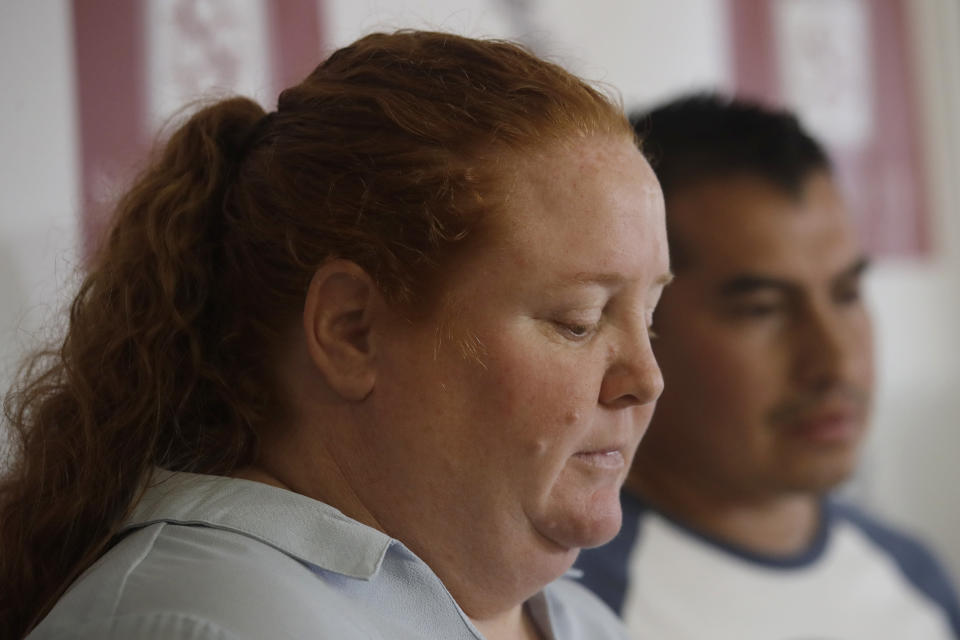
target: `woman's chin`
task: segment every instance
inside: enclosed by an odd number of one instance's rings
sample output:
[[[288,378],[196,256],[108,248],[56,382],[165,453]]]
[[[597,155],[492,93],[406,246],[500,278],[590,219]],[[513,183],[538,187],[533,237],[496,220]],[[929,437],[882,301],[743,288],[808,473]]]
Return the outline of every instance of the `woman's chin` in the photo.
[[[537,528],[541,535],[563,549],[575,550],[603,545],[613,539],[620,530],[622,518],[618,492],[612,499],[607,496],[594,498],[584,508],[557,510],[548,517],[541,518]]]

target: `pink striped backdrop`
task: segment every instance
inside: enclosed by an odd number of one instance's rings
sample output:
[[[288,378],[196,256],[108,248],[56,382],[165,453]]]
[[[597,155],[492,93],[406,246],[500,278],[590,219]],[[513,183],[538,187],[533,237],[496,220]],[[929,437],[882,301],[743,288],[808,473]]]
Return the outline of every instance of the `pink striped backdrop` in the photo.
[[[869,128],[865,138],[854,143],[837,144],[824,137],[836,166],[837,174],[859,225],[868,250],[875,255],[918,256],[929,254],[931,246],[928,206],[926,200],[915,85],[912,75],[905,0],[861,0],[853,4],[865,12],[866,22],[865,64],[870,78],[867,95],[863,96]],[[782,60],[778,60],[774,13],[782,0],[728,0],[731,20],[735,84],[738,93],[781,104],[786,102]],[[827,76],[833,64],[841,66],[842,60],[831,60],[826,53],[813,50],[809,55],[823,57],[821,70]],[[858,34],[841,32],[834,34],[852,39]],[[829,52],[830,43],[824,34],[824,51]],[[832,3],[807,3],[825,5]]]
[[[166,27],[175,30],[176,37],[210,57],[195,63],[206,70],[213,69],[221,77],[230,79],[241,53],[249,58],[250,51],[230,51],[221,41],[215,48],[198,41],[211,37],[211,17],[200,12],[213,6],[215,17],[231,13],[231,0],[208,0],[205,4],[188,0],[172,0],[172,25],[160,25],[148,19],[149,0],[133,0],[108,3],[72,0],[73,13],[82,195],[83,239],[87,253],[96,245],[112,201],[142,164],[156,133],[150,114],[153,107],[146,80],[150,63],[149,31]],[[274,99],[279,91],[302,78],[320,61],[322,49],[321,0],[263,0],[267,51],[252,53],[270,60],[268,85]],[[244,42],[235,41],[238,50]]]

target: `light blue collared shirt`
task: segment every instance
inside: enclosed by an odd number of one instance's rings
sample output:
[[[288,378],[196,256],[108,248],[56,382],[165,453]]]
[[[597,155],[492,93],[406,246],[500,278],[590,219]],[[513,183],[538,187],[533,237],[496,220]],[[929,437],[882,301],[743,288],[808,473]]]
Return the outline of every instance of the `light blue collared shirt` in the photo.
[[[482,637],[431,569],[399,541],[349,518],[330,506],[295,493],[256,482],[216,476],[160,472],[160,480],[148,489],[124,527],[125,536],[77,580],[30,636],[30,640],[77,639],[226,640],[303,639],[478,640]],[[626,638],[625,632],[611,611],[579,585],[563,578],[549,585],[526,604],[543,637],[552,640],[598,640]]]

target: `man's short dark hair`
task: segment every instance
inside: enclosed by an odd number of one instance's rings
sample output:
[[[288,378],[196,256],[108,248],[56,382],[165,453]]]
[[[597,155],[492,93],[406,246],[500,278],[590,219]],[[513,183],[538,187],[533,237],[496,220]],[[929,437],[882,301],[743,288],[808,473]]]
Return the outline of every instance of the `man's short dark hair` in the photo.
[[[682,97],[659,106],[646,113],[634,113],[630,119],[642,143],[642,147],[656,174],[667,198],[678,190],[702,181],[734,175],[747,174],[767,180],[791,194],[798,194],[806,178],[815,170],[830,171],[829,160],[823,148],[804,130],[795,116],[787,111],[767,107],[758,103],[705,93]]]

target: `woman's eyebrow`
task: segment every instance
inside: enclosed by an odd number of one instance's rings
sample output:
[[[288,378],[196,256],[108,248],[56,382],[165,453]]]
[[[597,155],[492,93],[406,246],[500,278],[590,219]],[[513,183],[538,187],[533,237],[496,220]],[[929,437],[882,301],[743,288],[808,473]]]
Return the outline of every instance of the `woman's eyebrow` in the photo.
[[[633,278],[625,277],[621,274],[602,272],[583,271],[567,275],[561,277],[553,286],[558,287],[563,287],[594,284],[605,286],[614,286],[630,280],[636,280]],[[666,272],[657,278],[653,285],[657,286],[666,286],[674,277],[671,272]]]

